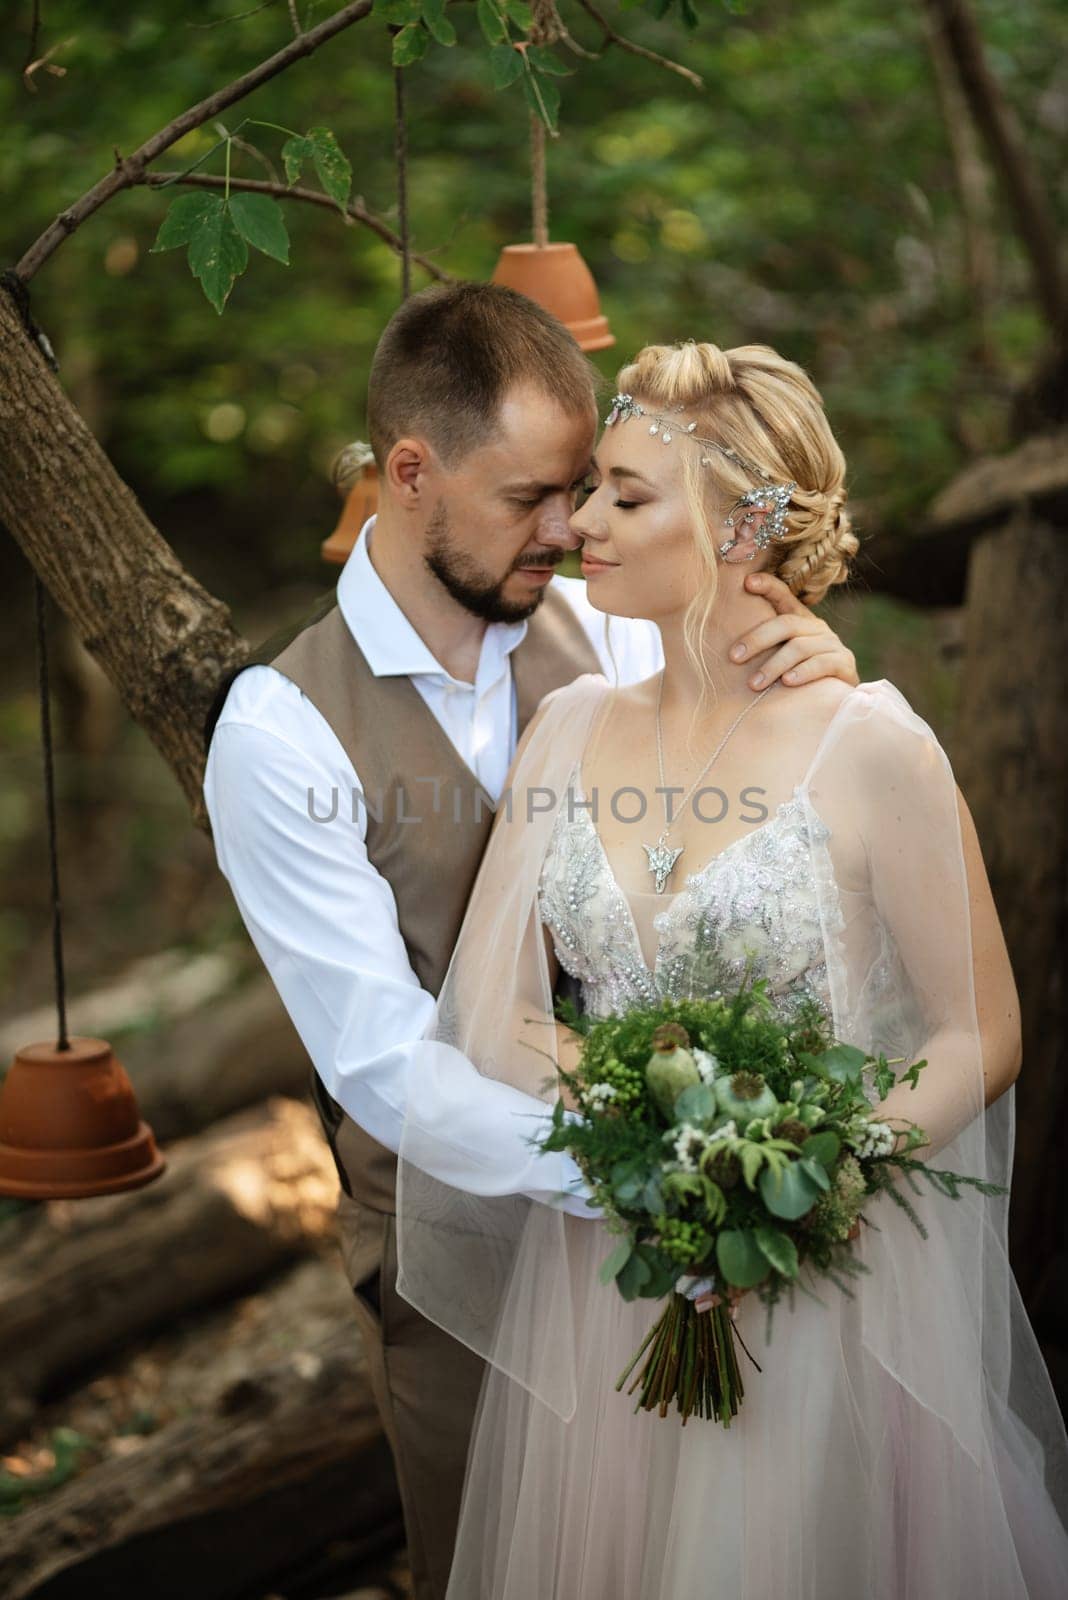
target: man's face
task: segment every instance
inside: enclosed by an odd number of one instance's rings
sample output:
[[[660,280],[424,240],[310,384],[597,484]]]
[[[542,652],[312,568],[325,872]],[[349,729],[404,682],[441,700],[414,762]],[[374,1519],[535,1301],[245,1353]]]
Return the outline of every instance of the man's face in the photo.
[[[501,407],[497,437],[469,453],[453,472],[438,469],[428,486],[434,498],[424,535],[424,558],[430,569],[458,603],[488,621],[516,622],[530,616],[540,603],[546,585],[566,553],[583,541],[569,526],[575,492],[587,473],[596,435],[597,417],[592,407],[587,416],[570,414],[538,390],[522,385],[509,390]]]

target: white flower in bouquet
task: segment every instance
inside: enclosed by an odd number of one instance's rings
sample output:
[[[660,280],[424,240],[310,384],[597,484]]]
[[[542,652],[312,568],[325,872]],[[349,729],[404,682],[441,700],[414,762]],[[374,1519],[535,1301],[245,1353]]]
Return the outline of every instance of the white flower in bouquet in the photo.
[[[585,1092],[584,1098],[590,1110],[598,1112],[603,1111],[606,1105],[617,1098],[617,1087],[604,1081],[591,1085]]]
[[[708,1146],[709,1136],[701,1129],[689,1123],[682,1123],[678,1129],[674,1141],[674,1152],[679,1168],[685,1172],[697,1172],[700,1158]]]
[[[893,1152],[897,1136],[894,1130],[887,1124],[882,1121],[861,1119],[856,1132],[848,1141],[860,1159],[887,1156]]]
[[[718,1057],[714,1054],[698,1047],[694,1047],[690,1050],[703,1083],[712,1085],[720,1065]]]

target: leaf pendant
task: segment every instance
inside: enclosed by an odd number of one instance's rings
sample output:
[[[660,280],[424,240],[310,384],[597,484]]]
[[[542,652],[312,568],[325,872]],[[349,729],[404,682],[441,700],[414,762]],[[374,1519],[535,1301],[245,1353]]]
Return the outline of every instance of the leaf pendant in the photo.
[[[655,845],[642,844],[647,855],[649,870],[654,875],[656,893],[663,893],[668,879],[679,857],[683,852],[684,847],[673,848],[665,845],[663,833]]]

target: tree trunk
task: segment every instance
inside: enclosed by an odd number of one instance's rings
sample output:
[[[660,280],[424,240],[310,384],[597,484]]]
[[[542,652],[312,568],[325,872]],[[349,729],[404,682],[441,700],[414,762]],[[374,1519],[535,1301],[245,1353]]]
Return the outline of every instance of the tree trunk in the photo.
[[[987,63],[981,31],[968,0],[922,0],[933,26],[942,36],[953,61],[970,111],[1001,181],[1003,196],[1031,266],[1037,302],[1053,331],[1061,330],[1065,316],[1065,281],[1061,265],[1057,226],[1041,178],[1029,153],[1016,114]]]
[[[229,608],[205,591],[185,569],[122,481],[30,339],[9,295],[0,291],[0,517],[47,588],[176,775],[199,823],[206,826],[201,795],[203,760],[201,728],[215,688],[225,671],[248,656],[248,648],[231,624]]]
[[[332,1239],[338,1189],[335,1168],[313,1111],[298,1102],[275,1099],[167,1152],[170,1166],[155,1184],[126,1194],[45,1204],[7,1225],[0,1270],[0,1439],[11,1440],[24,1428],[37,1400],[64,1378],[84,1369],[111,1349],[190,1310],[254,1285],[283,1263],[324,1247]]]
[[[1068,731],[1061,665],[1068,598],[1068,529],[1022,506],[1005,524],[984,534],[973,551],[969,573],[963,694],[960,711],[958,779],[974,817],[1019,990],[1024,1026],[1024,1060],[1017,1086],[1017,1149],[1014,1169],[1011,1230],[1015,1271],[1036,1324],[1043,1318],[1043,1275],[1064,1279],[1068,1193],[1060,1144],[1068,1102],[1068,1007],[1062,969],[1068,875]]]
[[[404,1535],[392,1462],[375,1408],[355,1322],[346,1306],[342,1320],[329,1334],[275,1363],[262,1363],[220,1387],[202,1412],[176,1420],[129,1453],[99,1464],[7,1522],[0,1534],[0,1592],[9,1600],[105,1600],[141,1594],[160,1600],[233,1600],[343,1538],[350,1558],[362,1550],[368,1557],[398,1547]]]

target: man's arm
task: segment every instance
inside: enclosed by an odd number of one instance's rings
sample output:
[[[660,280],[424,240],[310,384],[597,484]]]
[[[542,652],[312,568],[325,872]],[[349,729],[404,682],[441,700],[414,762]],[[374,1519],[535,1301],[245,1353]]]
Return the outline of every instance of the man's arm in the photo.
[[[534,1152],[525,1140],[548,1129],[550,1108],[506,1084],[483,1076],[459,1052],[421,1040],[434,1009],[434,998],[420,986],[407,958],[391,887],[367,858],[362,807],[351,821],[351,796],[359,778],[326,722],[295,686],[268,667],[250,668],[236,681],[212,740],[203,788],[220,867],[230,884],[242,918],[326,1089],[357,1122],[385,1147],[397,1152],[410,1081],[440,1109],[455,1137],[455,1161],[433,1174],[448,1183],[486,1193],[523,1193],[544,1201],[562,1189],[577,1195],[567,1208],[591,1215],[577,1194],[580,1179],[570,1158]],[[310,813],[309,790],[318,816],[330,815],[334,789],[338,791],[337,819],[318,823]]]

